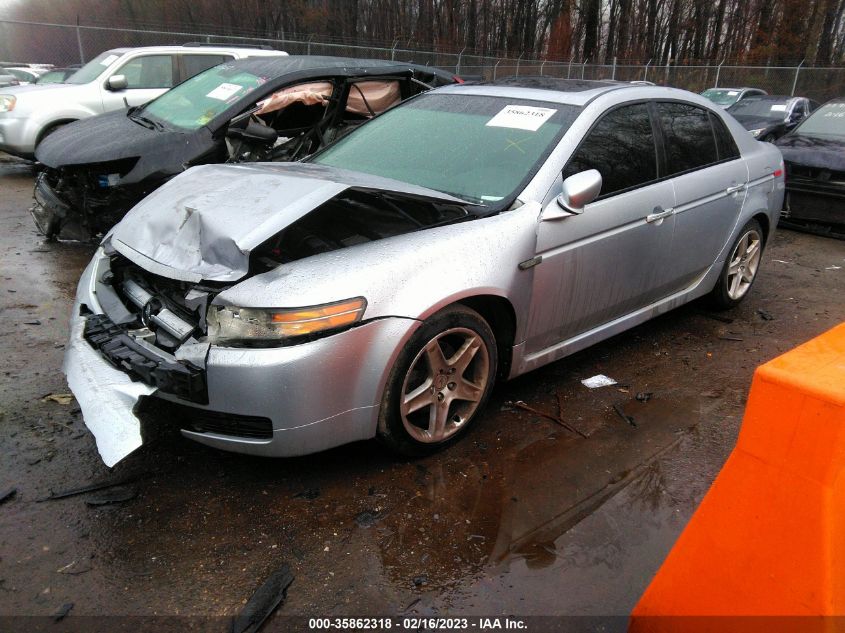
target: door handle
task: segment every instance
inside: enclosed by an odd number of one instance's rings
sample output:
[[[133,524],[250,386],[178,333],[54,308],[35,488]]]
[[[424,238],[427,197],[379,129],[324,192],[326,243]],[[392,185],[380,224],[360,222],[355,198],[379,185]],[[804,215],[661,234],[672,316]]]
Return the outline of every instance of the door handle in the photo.
[[[741,191],[745,190],[746,186],[745,184],[740,184],[735,186],[729,187],[726,190],[726,195],[730,195],[741,192]]]
[[[665,210],[658,206],[659,207],[655,207],[652,213],[646,216],[646,222],[650,223],[658,221],[670,216],[674,213],[674,209],[670,208]]]

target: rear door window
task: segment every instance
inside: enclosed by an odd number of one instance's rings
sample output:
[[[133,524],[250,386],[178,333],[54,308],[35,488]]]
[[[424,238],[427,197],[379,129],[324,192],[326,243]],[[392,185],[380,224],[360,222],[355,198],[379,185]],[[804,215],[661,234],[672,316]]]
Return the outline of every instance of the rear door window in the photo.
[[[152,89],[169,88],[174,85],[173,55],[149,55],[134,58],[118,69],[115,74],[125,75],[129,89]]]
[[[688,104],[669,102],[661,102],[656,105],[664,137],[668,175],[675,175],[701,168],[719,161],[716,139],[708,112],[702,108]]]
[[[717,145],[718,157],[720,161],[735,159],[740,157],[740,152],[731,134],[721,119],[716,114],[710,113],[711,124],[716,137]]]
[[[210,54],[181,54],[182,70],[182,81],[190,78],[212,67],[233,59],[232,55]]]
[[[604,115],[588,134],[565,167],[562,174],[564,179],[579,172],[591,169],[597,169],[602,176],[601,198],[646,184],[658,178],[656,146],[648,106],[642,103],[617,108]]]

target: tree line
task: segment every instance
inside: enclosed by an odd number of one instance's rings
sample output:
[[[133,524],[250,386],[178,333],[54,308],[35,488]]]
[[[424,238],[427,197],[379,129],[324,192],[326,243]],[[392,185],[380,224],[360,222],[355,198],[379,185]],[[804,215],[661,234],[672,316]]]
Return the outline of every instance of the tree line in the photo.
[[[0,7],[0,18],[52,22],[91,24],[128,28],[151,27],[276,38],[297,37],[386,46],[397,45],[445,52],[555,60],[588,60],[593,63],[630,62],[674,63],[717,62],[793,65],[803,60],[806,65],[826,66],[842,64],[845,53],[845,0],[317,0],[61,0],[13,0]]]

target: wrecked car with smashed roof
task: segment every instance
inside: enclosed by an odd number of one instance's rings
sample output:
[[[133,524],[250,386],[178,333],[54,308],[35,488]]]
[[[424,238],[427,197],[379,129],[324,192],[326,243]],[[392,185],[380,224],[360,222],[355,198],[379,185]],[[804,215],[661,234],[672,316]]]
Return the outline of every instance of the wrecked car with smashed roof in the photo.
[[[299,160],[391,106],[432,87],[458,81],[453,75],[437,69],[398,62],[310,56],[253,58],[221,64],[189,79],[147,104],[75,122],[59,129],[37,146],[36,158],[46,167],[36,181],[32,214],[38,228],[45,236],[84,240],[104,234],[137,202],[175,175],[192,166],[209,163]]]
[[[144,438],[136,407],[153,400],[163,407],[155,423],[177,426],[186,437],[223,449],[268,456],[301,455],[376,436],[399,453],[424,456],[461,438],[483,408],[497,378],[509,379],[573,353],[704,294],[724,309],[745,299],[756,277],[764,246],[776,225],[783,194],[782,158],[774,145],[757,142],[731,117],[696,95],[679,90],[599,82],[521,79],[500,84],[451,86],[424,93],[375,118],[303,162],[197,166],[171,180],[140,203],[107,235],[79,283],[64,371],[108,465],[140,446]]]

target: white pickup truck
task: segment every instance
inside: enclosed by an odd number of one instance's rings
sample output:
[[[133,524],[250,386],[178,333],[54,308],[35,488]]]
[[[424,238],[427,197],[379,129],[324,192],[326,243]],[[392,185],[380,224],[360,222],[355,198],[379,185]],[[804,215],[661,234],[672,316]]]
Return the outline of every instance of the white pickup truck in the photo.
[[[288,55],[284,52],[261,48],[197,45],[165,46],[111,49],[98,55],[61,84],[14,86],[0,88],[0,150],[24,158],[33,159],[35,148],[42,139],[62,125],[102,113],[145,103],[185,80],[211,67],[227,61],[249,57]]]

